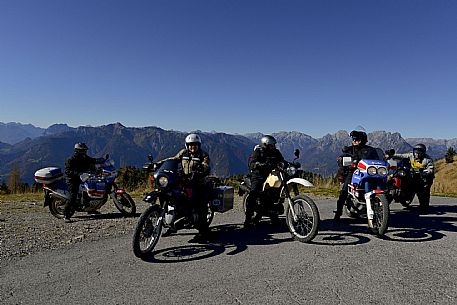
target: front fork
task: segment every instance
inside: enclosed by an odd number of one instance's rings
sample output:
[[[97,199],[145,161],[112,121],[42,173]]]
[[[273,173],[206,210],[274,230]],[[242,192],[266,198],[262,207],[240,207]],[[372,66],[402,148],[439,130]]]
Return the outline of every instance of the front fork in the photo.
[[[367,213],[367,217],[369,220],[373,220],[374,216],[374,214],[371,203],[371,196],[372,196],[374,192],[372,191],[365,194],[366,207]]]
[[[367,216],[367,217],[369,220],[373,220],[374,216],[373,207],[372,209],[371,199],[374,194],[379,193],[379,192],[381,189],[382,188],[378,185],[377,184],[376,190],[371,190],[370,192],[371,187],[369,182],[366,182],[365,185],[365,196],[364,194],[366,204]]]
[[[115,202],[119,204],[119,200],[118,200],[116,195],[125,193],[125,190],[122,188],[118,188],[116,184],[114,182],[111,188],[111,191],[109,195],[110,198]]]
[[[280,178],[283,185],[282,186],[286,195],[288,201],[289,209],[290,210],[292,215],[295,222],[298,221],[298,218],[294,210],[293,206],[293,202],[291,198],[290,192],[287,184],[286,184],[284,175],[281,171],[280,174]]]

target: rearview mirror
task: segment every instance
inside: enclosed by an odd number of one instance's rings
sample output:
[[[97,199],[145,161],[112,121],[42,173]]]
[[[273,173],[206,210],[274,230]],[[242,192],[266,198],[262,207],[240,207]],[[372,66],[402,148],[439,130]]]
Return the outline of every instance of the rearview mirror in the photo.
[[[352,158],[350,157],[343,157],[342,164],[344,166],[351,166],[352,164]]]

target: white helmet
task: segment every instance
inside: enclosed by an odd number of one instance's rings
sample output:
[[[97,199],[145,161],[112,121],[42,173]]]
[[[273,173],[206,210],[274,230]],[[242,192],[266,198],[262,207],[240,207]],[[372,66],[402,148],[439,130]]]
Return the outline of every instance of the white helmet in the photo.
[[[200,148],[201,144],[201,139],[199,135],[194,133],[187,135],[185,139],[185,145],[188,150],[188,148],[189,144],[194,143],[196,143]]]

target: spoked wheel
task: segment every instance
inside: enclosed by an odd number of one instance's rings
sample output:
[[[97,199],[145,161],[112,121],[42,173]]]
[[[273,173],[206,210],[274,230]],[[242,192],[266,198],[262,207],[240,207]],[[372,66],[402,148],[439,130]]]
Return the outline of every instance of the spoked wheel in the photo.
[[[366,213],[366,206],[354,201],[350,196],[349,194],[345,205],[345,211],[347,215],[348,216],[352,218],[359,218],[364,214]]]
[[[140,258],[144,258],[151,252],[152,252],[158,241],[161,234],[162,228],[162,221],[164,212],[158,205],[154,205],[149,207],[141,214],[134,232],[133,239],[133,251],[135,255]]]
[[[213,211],[211,206],[211,202],[210,201],[206,204],[208,205],[207,208],[208,209],[207,216],[207,225],[209,226],[211,223],[214,217],[214,211]]]
[[[371,205],[372,203],[372,208],[374,213],[373,220],[368,219],[368,225],[371,231],[378,236],[382,236],[387,231],[389,214],[389,205],[386,196],[382,194],[377,194],[372,200]]]
[[[49,209],[51,214],[55,217],[61,219],[64,217],[64,211],[65,205],[67,201],[63,199],[59,198],[51,197],[49,204]],[[69,216],[71,216],[74,214],[74,210],[72,210]]]
[[[128,193],[123,193],[119,194],[115,194],[114,200],[113,201],[117,209],[125,216],[131,216],[135,215],[136,211],[136,206],[135,202]]]
[[[307,196],[303,195],[297,195],[292,200],[292,207],[296,217],[293,216],[290,205],[287,202],[286,207],[286,222],[289,229],[294,239],[303,242],[309,242],[317,235],[320,218],[319,213],[317,207],[315,203],[312,199]]]

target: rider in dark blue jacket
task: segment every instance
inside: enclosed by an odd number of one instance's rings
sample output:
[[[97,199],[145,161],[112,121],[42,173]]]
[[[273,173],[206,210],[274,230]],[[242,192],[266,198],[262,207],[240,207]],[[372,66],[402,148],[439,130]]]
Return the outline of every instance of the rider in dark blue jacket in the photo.
[[[76,143],[74,147],[74,154],[67,159],[65,165],[65,174],[69,192],[70,196],[70,200],[65,204],[64,209],[64,222],[70,222],[70,218],[72,214],[72,211],[75,207],[80,184],[81,184],[80,175],[85,172],[91,172],[95,170],[95,164],[99,164],[104,162],[106,160],[103,158],[92,158],[87,155],[88,146],[84,143]]]

